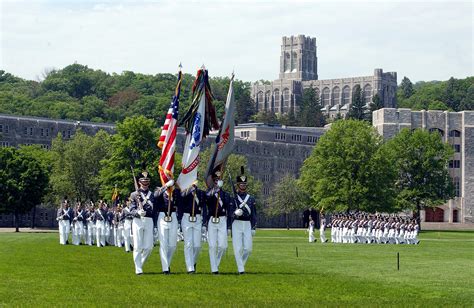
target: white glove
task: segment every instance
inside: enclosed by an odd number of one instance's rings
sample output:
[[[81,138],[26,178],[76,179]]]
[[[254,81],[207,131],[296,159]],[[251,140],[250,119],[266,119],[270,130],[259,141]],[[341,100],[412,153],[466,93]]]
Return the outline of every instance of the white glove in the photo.
[[[254,229],[252,229],[251,232],[252,237],[255,236],[256,232],[256,230]]]
[[[223,188],[223,181],[222,180],[218,180],[217,185],[217,186],[221,188],[222,186]]]
[[[243,215],[243,210],[239,208],[240,209],[236,209],[234,213],[237,217],[239,217]]]
[[[158,233],[158,228],[155,227],[153,230],[153,233],[155,237],[156,237],[156,236]]]
[[[202,226],[201,232],[202,234],[206,234],[207,230],[206,226]]]
[[[227,229],[227,235],[230,236],[231,236],[231,229]]]
[[[144,217],[146,215],[146,211],[142,209],[140,210],[138,210],[138,214],[142,217]]]
[[[165,184],[166,187],[168,188],[174,185],[174,180],[171,180],[166,183]]]

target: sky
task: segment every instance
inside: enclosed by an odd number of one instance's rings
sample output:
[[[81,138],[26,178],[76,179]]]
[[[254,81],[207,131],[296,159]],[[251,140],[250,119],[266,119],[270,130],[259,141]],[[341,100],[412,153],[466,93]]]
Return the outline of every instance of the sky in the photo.
[[[273,80],[278,79],[281,37],[302,34],[317,38],[318,78],[325,79],[373,75],[374,68],[398,72],[398,83],[405,75],[413,81],[447,80],[451,77],[462,78],[474,75],[473,53],[474,39],[473,5],[471,1],[458,2],[454,1],[300,1],[296,0],[248,1],[244,0],[214,1],[153,1],[37,0],[0,0],[0,69],[26,79],[40,80],[48,70],[62,68],[75,62],[111,73],[120,73],[127,70],[146,74],[175,73],[181,61],[184,72],[193,74],[203,63],[209,71],[210,76],[230,76],[233,70],[238,80],[255,81],[260,79]]]

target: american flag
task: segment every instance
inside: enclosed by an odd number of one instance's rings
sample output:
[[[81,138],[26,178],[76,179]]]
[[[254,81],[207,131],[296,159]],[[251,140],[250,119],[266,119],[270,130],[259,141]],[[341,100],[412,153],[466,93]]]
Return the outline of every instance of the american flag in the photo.
[[[173,179],[174,165],[175,151],[177,131],[178,124],[177,122],[178,118],[179,102],[180,91],[182,80],[182,74],[179,70],[178,77],[178,81],[174,95],[170,105],[158,143],[158,147],[162,149],[162,154],[159,163],[159,168],[160,178],[163,185],[170,180]]]

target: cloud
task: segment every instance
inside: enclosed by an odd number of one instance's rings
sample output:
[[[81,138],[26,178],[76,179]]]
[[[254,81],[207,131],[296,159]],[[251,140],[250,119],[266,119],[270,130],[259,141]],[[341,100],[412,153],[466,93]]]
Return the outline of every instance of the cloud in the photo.
[[[33,79],[48,67],[61,68],[76,61],[94,68],[117,73],[127,70],[152,74],[175,71],[181,61],[186,72],[192,73],[205,62],[212,76],[226,76],[235,69],[238,78],[243,80],[276,79],[278,75],[281,37],[286,35],[306,34],[317,38],[319,78],[332,78],[371,75],[377,66],[387,71],[397,71],[399,76],[407,76],[414,81],[419,80],[446,79],[452,76],[461,78],[473,74],[472,47],[472,4],[468,2],[388,2],[270,1],[95,1],[2,1],[1,14],[1,42],[0,67],[21,77]]]

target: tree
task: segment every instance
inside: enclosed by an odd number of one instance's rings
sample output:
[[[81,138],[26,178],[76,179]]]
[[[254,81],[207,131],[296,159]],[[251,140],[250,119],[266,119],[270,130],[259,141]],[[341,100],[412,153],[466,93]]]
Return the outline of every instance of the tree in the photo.
[[[13,213],[15,218],[15,224],[16,232],[19,232],[19,215],[29,212],[37,203],[41,201],[46,192],[46,188],[48,184],[48,178],[47,171],[38,159],[27,150],[20,149],[18,150],[8,147],[6,148],[0,148],[0,212],[7,213]]]
[[[350,109],[347,115],[347,118],[351,119],[360,120],[365,120],[367,116],[367,110],[366,105],[364,101],[363,94],[359,85],[354,86],[354,91],[352,97],[352,103],[350,107]]]
[[[100,180],[100,195],[106,198],[110,197],[116,184],[121,195],[127,196],[134,190],[133,183],[133,178],[131,172],[131,166],[133,166],[135,171],[135,175],[142,171],[142,168],[146,168],[150,175],[151,179],[150,187],[161,185],[158,173],[158,166],[160,154],[156,144],[160,132],[156,127],[154,121],[143,116],[127,118],[122,122],[118,123],[116,129],[117,133],[111,137],[111,148],[110,155],[101,161]],[[178,166],[176,161],[174,167]]]
[[[260,111],[252,117],[253,121],[260,123],[271,124],[279,124],[278,119],[274,113],[270,111]]]
[[[434,207],[442,204],[454,196],[453,184],[447,169],[448,161],[453,154],[453,150],[448,144],[444,143],[437,132],[430,133],[424,130],[418,129],[411,131],[408,129],[404,129],[385,145],[387,155],[390,159],[391,163],[395,166],[398,173],[396,184],[397,198],[396,197],[397,209],[402,210],[408,209],[414,211],[419,223],[420,219],[419,213],[422,207]]]
[[[413,85],[409,78],[408,79],[405,75],[400,85],[400,89],[402,93],[403,96],[402,97],[406,99],[410,98],[414,93]]]
[[[313,207],[326,212],[357,210],[369,212],[393,210],[393,185],[396,174],[392,164],[388,160],[381,147],[383,141],[381,136],[366,121],[344,120],[333,123],[330,130],[322,136],[310,156],[305,161],[301,169],[300,184],[310,195]]]
[[[52,186],[58,198],[65,196],[82,201],[89,200],[97,200],[99,196],[99,173],[101,168],[100,161],[108,156],[109,150],[109,136],[105,131],[100,131],[94,136],[88,136],[79,129],[70,141],[63,141],[60,135],[53,141],[52,150],[54,161],[52,171],[51,180]]]
[[[303,90],[303,95],[300,106],[299,112],[297,113],[297,117],[298,125],[306,127],[321,127],[326,124],[324,115],[321,110],[322,107],[318,94],[311,84],[310,87]]]
[[[271,195],[267,201],[267,205],[265,208],[265,213],[270,216],[285,215],[285,221],[288,231],[289,229],[289,214],[295,211],[300,210],[305,208],[305,200],[307,200],[304,190],[300,189],[298,182],[292,175],[286,173],[274,186]]]

